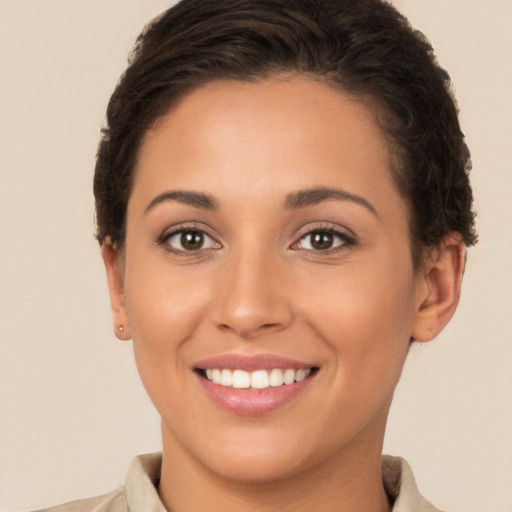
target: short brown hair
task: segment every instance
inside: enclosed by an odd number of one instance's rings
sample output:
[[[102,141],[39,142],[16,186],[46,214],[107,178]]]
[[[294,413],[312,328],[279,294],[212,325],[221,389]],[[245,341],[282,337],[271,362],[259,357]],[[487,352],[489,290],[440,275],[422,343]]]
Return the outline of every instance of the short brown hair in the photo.
[[[458,120],[458,115],[448,75],[437,63],[431,46],[422,34],[412,29],[406,19],[387,2],[379,0],[182,0],[149,24],[138,38],[127,68],[110,99],[107,111],[107,122],[99,145],[94,181],[97,222],[97,238],[101,244],[107,237],[120,247],[124,242],[127,204],[131,190],[139,149],[148,130],[185,94],[206,83],[216,80],[261,80],[283,72],[304,74],[365,100],[376,107],[379,121],[388,139],[395,162],[392,172],[398,188],[410,205],[410,226],[414,262],[423,248],[437,245],[446,234],[456,231],[467,246],[476,243],[471,189],[468,177],[470,158]]]

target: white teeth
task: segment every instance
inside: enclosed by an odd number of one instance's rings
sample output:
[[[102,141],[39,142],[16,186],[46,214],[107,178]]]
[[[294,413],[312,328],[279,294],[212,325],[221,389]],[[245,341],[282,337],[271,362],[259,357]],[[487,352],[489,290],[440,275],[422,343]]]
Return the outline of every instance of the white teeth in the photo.
[[[301,369],[296,372],[295,381],[298,382],[302,381],[307,376],[306,371],[307,370]]]
[[[255,371],[251,373],[251,387],[255,389],[264,389],[269,387],[269,375],[267,371],[263,370],[258,370],[260,371]]]
[[[252,372],[236,369],[238,370],[220,369],[215,368],[205,370],[206,378],[216,384],[239,389],[265,389],[269,387],[276,387],[284,385],[289,385],[295,382],[300,382],[311,374],[311,368],[298,370],[288,369],[284,370],[280,369],[273,369],[269,372],[266,370],[257,370]]]
[[[284,373],[284,384],[288,385],[293,383],[295,380],[295,371],[292,369],[287,369]]]
[[[273,369],[270,373],[269,382],[270,386],[275,387],[280,386],[284,384],[284,380],[283,371],[279,369]]]
[[[226,386],[231,386],[233,382],[232,373],[231,371],[227,369],[223,369],[221,372],[221,382],[220,380],[221,385]]]
[[[211,378],[212,381],[217,384],[221,384],[221,371],[218,369],[212,369],[212,373]]]
[[[241,370],[237,370],[233,371],[233,384],[232,384],[234,388],[249,388],[250,386],[250,375],[248,372]],[[229,370],[223,370],[226,371],[231,371]]]

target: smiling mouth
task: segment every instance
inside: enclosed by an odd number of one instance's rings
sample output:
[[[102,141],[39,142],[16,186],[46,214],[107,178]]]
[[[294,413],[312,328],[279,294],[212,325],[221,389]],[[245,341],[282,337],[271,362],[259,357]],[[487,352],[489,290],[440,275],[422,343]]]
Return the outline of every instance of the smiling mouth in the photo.
[[[196,369],[197,373],[203,378],[215,384],[229,388],[235,389],[254,390],[261,390],[269,388],[275,388],[283,386],[287,386],[300,382],[313,375],[319,370],[316,366],[309,368],[291,369],[293,368],[282,369],[276,368],[269,370],[262,369],[253,371],[247,371],[240,369],[212,368],[204,369]]]

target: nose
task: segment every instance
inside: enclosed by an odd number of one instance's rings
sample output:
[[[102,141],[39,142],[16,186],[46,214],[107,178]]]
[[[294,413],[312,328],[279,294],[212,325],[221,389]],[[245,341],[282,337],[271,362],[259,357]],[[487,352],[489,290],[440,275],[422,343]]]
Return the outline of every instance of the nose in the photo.
[[[223,269],[219,272],[215,296],[211,310],[211,317],[215,325],[221,330],[231,332],[242,338],[249,339],[281,330],[289,326],[293,319],[293,310],[283,270],[276,261],[267,255],[258,254],[240,255],[230,261],[225,261]]]

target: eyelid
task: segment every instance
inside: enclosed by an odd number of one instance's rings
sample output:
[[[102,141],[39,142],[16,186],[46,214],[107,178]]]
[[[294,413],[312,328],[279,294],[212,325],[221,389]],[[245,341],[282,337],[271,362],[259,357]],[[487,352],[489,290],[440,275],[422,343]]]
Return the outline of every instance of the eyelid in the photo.
[[[330,223],[325,222],[315,225],[309,224],[301,229],[295,241],[291,244],[290,248],[296,250],[300,250],[321,255],[321,254],[328,255],[351,247],[357,244],[357,237],[350,229]],[[296,247],[300,242],[302,240],[308,236],[318,232],[331,234],[343,241],[343,243],[329,249],[319,250]]]
[[[350,229],[328,222],[323,222],[318,224],[310,223],[303,227],[296,236],[294,242],[288,247],[293,250],[300,250],[320,255],[322,254],[327,255],[349,248],[357,244],[357,237]],[[210,229],[202,224],[203,223],[189,222],[184,222],[168,228],[157,238],[156,242],[160,245],[164,246],[165,250],[181,256],[196,256],[207,251],[222,249],[222,243],[218,241],[218,238],[209,233]],[[179,234],[187,231],[200,233],[213,242],[214,246],[206,247],[195,250],[178,249],[173,247],[168,243],[171,238]],[[331,248],[323,250],[302,248],[298,246],[303,239],[308,236],[318,232],[331,234],[343,242]]]
[[[201,253],[214,249],[219,249],[223,246],[216,238],[207,231],[210,231],[203,226],[201,226],[194,222],[187,222],[167,228],[157,239],[157,244],[165,247],[165,250],[180,256],[196,256]],[[185,249],[178,249],[171,246],[169,242],[173,237],[184,232],[195,232],[200,233],[205,237],[214,242],[219,247],[207,247],[192,251],[188,251]]]

